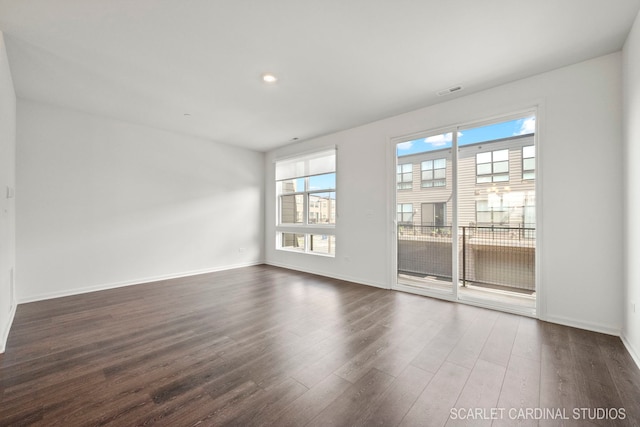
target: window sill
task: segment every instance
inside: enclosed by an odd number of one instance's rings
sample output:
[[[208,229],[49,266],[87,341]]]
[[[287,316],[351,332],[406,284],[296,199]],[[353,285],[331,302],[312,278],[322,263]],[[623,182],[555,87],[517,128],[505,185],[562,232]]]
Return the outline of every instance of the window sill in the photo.
[[[329,258],[335,258],[335,254],[327,254],[315,252],[307,252],[303,250],[295,249],[280,248],[276,248],[277,251],[280,251],[292,253],[296,253],[304,255],[309,255],[322,257]]]

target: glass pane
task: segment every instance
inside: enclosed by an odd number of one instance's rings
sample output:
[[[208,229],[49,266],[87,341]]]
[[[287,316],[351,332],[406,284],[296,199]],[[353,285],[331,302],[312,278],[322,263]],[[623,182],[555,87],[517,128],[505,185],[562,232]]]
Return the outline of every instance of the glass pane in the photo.
[[[487,224],[493,222],[491,221],[492,217],[492,213],[490,212],[477,212],[477,221],[479,225],[482,225]]]
[[[402,158],[404,156],[451,148],[452,144],[452,133],[447,133],[443,134],[440,134],[427,137],[423,137],[403,142],[397,144],[396,149],[396,155],[398,159]]]
[[[487,163],[483,164],[478,164],[477,167],[477,174],[480,175],[485,175],[490,174],[492,173],[491,164],[492,163]]]
[[[405,182],[411,182],[412,180],[412,173],[408,172],[410,173],[403,173],[402,177],[402,181]]]
[[[290,233],[286,233],[282,232],[281,235],[281,248],[286,249],[298,250],[303,251],[305,250],[305,234]]]
[[[404,162],[410,160],[421,168],[420,183],[405,191],[400,191],[396,193],[398,203],[407,204],[407,209],[402,212],[402,220],[398,222],[397,237],[397,280],[399,284],[451,293],[453,289],[452,278],[452,263],[453,255],[452,246],[451,217],[446,214],[452,211],[451,190],[445,186],[446,176],[446,168],[451,167],[453,134],[449,132],[400,143],[397,147],[397,162]],[[490,156],[486,163],[490,165]],[[475,173],[469,176],[473,180]],[[440,187],[437,191],[431,187]]]
[[[335,236],[331,235],[323,235],[312,234],[310,237],[310,251],[316,253],[331,255],[335,255]]]
[[[478,153],[476,156],[476,163],[478,164],[485,163],[489,163],[492,161],[491,152],[486,152],[484,153]]]
[[[496,212],[494,212],[494,223],[497,223],[501,225],[508,225],[509,221],[509,216],[508,212],[500,211]]]
[[[535,179],[535,172],[524,172],[523,174],[523,178],[524,180],[528,180]]]
[[[494,151],[493,154],[493,160],[494,162],[503,161],[507,161],[508,159],[508,148],[504,150]]]
[[[492,209],[493,210],[501,210],[502,206],[502,197],[499,195],[492,193],[488,196],[487,204],[488,208]]]
[[[527,147],[523,147],[522,152],[523,150],[523,158],[530,158],[535,157],[535,146],[525,146]]]
[[[514,191],[516,192],[506,193],[503,198],[503,202],[505,207],[513,208],[517,208],[521,207],[525,205],[525,194],[522,192]]]
[[[535,116],[527,116],[519,118],[461,130],[463,137],[459,138],[458,163],[457,211],[459,228],[458,265],[454,266],[458,272],[457,295],[460,300],[474,301],[483,300],[510,306],[515,309],[533,313],[535,309],[535,222],[534,209],[526,207],[528,196],[535,193],[535,182],[521,179],[528,176],[532,179],[533,170],[527,171],[526,166],[535,167],[535,153],[534,146]],[[491,152],[492,172],[480,175],[482,162],[478,163],[480,151]],[[515,172],[518,179],[510,185],[510,171]],[[530,229],[522,228],[530,223]],[[477,149],[481,142],[482,150]],[[481,153],[480,160],[485,159]]]
[[[535,158],[529,158],[523,160],[523,169],[526,170],[534,170],[535,168]]]
[[[296,195],[286,195],[280,196],[280,224],[299,224],[303,223],[304,205],[304,196],[300,194]]]
[[[508,172],[509,168],[508,169],[509,164],[508,161],[503,161],[501,162],[497,162],[493,164],[493,172],[496,173],[501,173]]]
[[[326,192],[324,193],[313,193],[309,194],[309,224],[335,224],[335,204],[336,192]]]
[[[305,191],[305,178],[295,178],[297,179],[284,180],[278,182],[280,194],[284,194],[297,192],[301,192]]]
[[[309,177],[309,187],[308,191],[322,190],[331,189],[336,189],[336,173],[331,173],[327,174],[313,176]]]
[[[403,212],[407,212],[411,213],[413,210],[413,205],[411,204],[403,204],[402,206],[402,210]]]

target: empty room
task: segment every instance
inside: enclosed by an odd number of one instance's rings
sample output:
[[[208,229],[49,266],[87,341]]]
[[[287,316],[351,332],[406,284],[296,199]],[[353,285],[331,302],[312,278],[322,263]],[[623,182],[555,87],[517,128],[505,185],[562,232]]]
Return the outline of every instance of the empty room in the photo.
[[[640,426],[640,11],[640,0],[455,0],[342,1],[0,0],[0,426],[190,425],[285,426]]]

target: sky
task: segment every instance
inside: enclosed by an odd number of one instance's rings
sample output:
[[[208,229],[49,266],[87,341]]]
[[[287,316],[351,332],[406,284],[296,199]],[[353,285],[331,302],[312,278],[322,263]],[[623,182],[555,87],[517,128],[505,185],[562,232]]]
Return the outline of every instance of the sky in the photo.
[[[519,135],[529,134],[535,132],[535,116],[523,118],[475,128],[465,129],[458,132],[458,146],[471,144]],[[401,156],[423,152],[449,148],[452,146],[452,134],[448,133],[399,143],[397,146],[397,155]]]

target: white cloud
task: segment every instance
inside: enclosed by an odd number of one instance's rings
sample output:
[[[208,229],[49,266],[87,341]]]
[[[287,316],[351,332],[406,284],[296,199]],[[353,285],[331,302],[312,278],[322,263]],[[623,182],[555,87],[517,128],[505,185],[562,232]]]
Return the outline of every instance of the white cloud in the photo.
[[[409,141],[405,142],[397,144],[397,149],[402,151],[411,149],[413,145],[413,141]]]
[[[535,133],[536,118],[535,117],[531,117],[522,121],[521,127],[519,131],[514,134],[516,135],[521,135]]]
[[[424,142],[427,144],[430,144],[435,147],[443,146],[448,144],[452,142],[452,133],[446,133],[425,138]],[[460,132],[458,132],[458,138],[464,135]]]

